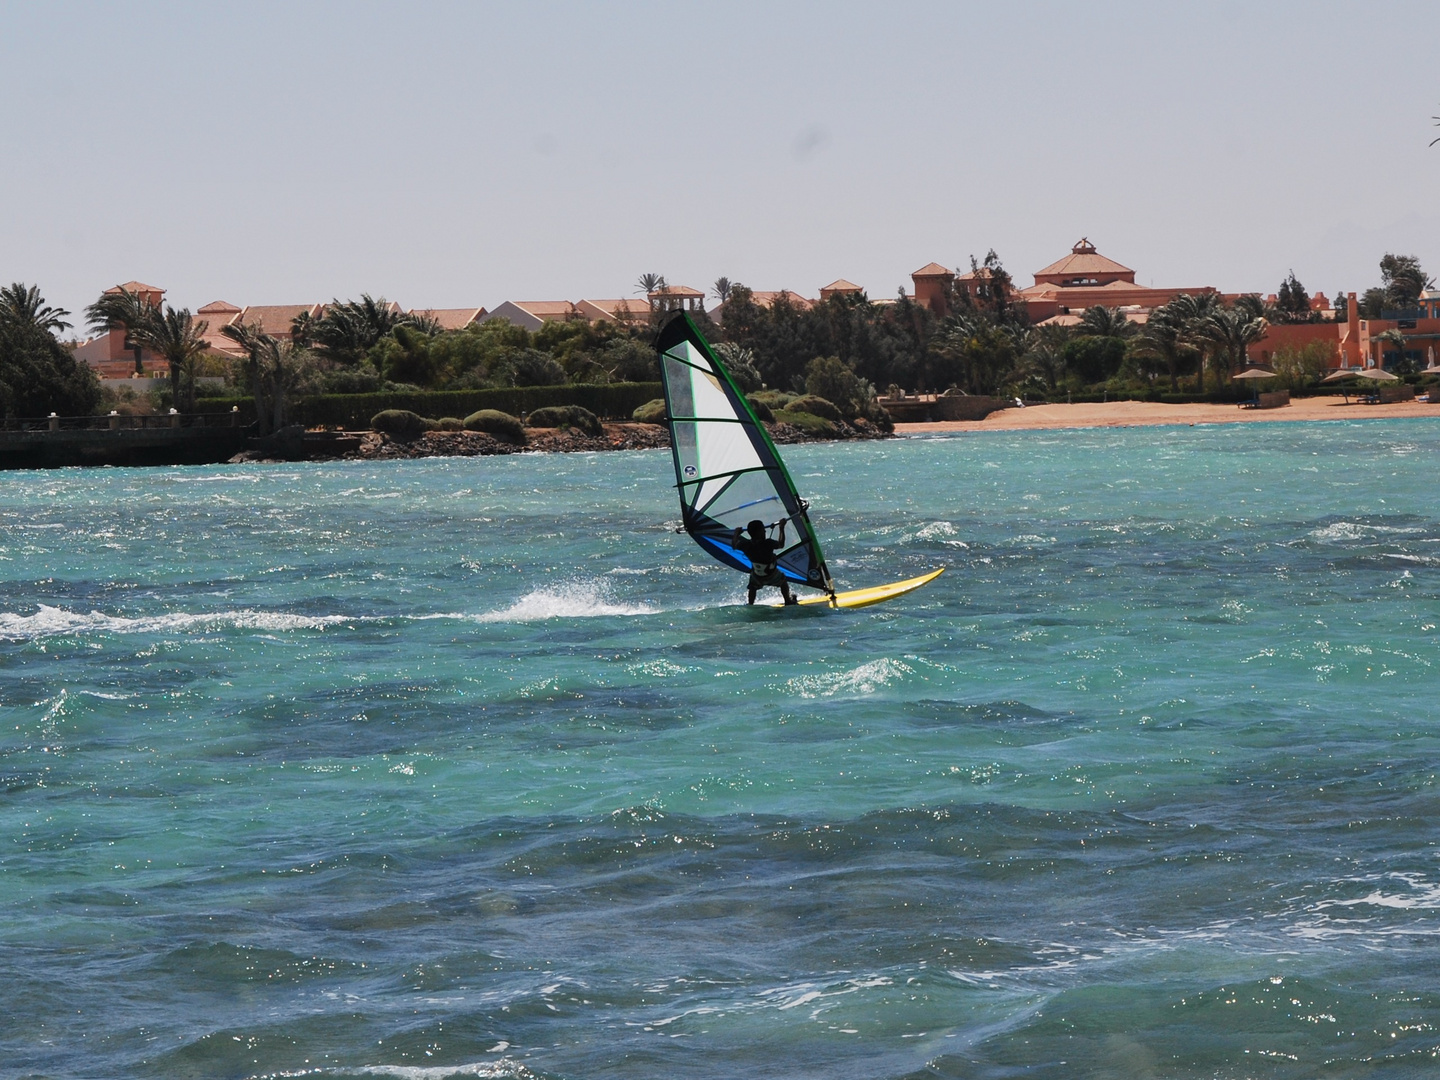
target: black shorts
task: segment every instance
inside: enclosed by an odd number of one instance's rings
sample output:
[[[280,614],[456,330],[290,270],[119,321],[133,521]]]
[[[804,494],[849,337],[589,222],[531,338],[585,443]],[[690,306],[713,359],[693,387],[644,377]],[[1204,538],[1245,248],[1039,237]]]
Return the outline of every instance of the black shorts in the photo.
[[[763,587],[781,587],[787,583],[787,580],[778,567],[763,576],[755,574],[752,570],[749,581],[749,588],[753,590]]]

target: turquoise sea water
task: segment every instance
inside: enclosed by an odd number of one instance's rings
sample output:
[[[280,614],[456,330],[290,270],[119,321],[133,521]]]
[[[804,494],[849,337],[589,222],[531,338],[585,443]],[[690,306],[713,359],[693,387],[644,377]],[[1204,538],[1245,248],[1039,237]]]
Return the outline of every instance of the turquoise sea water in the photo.
[[[745,610],[742,576],[708,564],[676,525],[665,452],[310,465],[7,473],[0,484],[0,1074],[11,1076],[782,1077],[1413,1077],[1438,1070],[1440,655],[1440,427],[1428,420],[991,434],[786,448],[842,588],[949,569],[909,599],[857,612]]]

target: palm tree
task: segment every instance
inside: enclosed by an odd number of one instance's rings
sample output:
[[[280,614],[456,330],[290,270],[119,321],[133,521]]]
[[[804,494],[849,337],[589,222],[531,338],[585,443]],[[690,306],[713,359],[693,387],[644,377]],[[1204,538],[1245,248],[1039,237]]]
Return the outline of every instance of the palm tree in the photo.
[[[1263,337],[1267,327],[1266,320],[1254,316],[1242,307],[1237,306],[1231,308],[1217,307],[1204,318],[1196,329],[1197,334],[1215,345],[1212,361],[1216,363],[1217,379],[1221,369],[1230,372],[1245,365],[1248,346]]]
[[[209,348],[203,336],[209,325],[204,321],[196,322],[188,309],[175,309],[167,305],[162,313],[159,309],[150,308],[147,317],[129,331],[133,340],[157,354],[168,363],[172,400],[177,408],[194,409],[196,362]],[[182,374],[186,390],[183,400],[181,394]]]
[[[1021,380],[1036,379],[1041,381],[1049,392],[1054,393],[1066,372],[1064,346],[1069,337],[1069,329],[1058,324],[1028,329],[1016,335],[1017,348],[1021,350],[1021,360],[1015,371]]]
[[[1186,316],[1182,307],[1172,302],[1152,311],[1140,338],[1141,345],[1148,354],[1164,362],[1169,376],[1172,392],[1178,392],[1179,386],[1178,379],[1182,364],[1194,351],[1187,338]]]
[[[652,273],[645,273],[637,281],[637,292],[645,296],[667,286],[665,276]]]
[[[1270,323],[1281,321],[1281,314],[1277,305],[1269,303],[1257,293],[1239,295],[1235,301],[1234,307],[1238,310],[1242,311],[1252,318],[1261,318]]]
[[[246,372],[254,396],[259,434],[263,436],[283,426],[283,394],[276,393],[283,381],[277,377],[281,362],[279,344],[275,338],[251,324],[240,323],[227,325],[221,328],[221,333],[241,346],[246,352]]]
[[[361,300],[341,302],[334,299],[323,317],[310,324],[310,335],[314,342],[316,351],[327,358],[348,365],[357,364],[372,347],[391,332],[395,326],[413,322],[412,317],[401,312],[382,297],[377,299],[363,293]]]
[[[432,338],[444,333],[444,328],[435,316],[425,313],[411,313],[403,324],[417,332]]]
[[[153,306],[137,294],[130,292],[122,287],[116,291],[103,293],[97,300],[86,308],[85,313],[90,329],[98,333],[119,329],[124,331],[127,339],[125,347],[133,349],[136,375],[143,375],[142,346],[134,337],[134,331],[148,320],[154,312]]]
[[[723,276],[716,279],[712,287],[714,294],[719,300],[722,305],[727,301],[733,285],[727,277]]]
[[[27,286],[18,282],[0,289],[0,320],[12,328],[42,331],[52,334],[70,328],[72,324],[64,319],[71,312],[46,305],[37,286]]]
[[[1134,334],[1138,329],[1137,325],[1129,321],[1126,315],[1117,308],[1096,305],[1086,309],[1077,327],[1078,334],[1100,337],[1126,338]]]
[[[1379,340],[1392,346],[1398,355],[1398,359],[1391,369],[1395,374],[1408,374],[1414,370],[1414,365],[1406,355],[1408,342],[1404,334],[1400,330],[1393,328],[1385,331],[1378,335]],[[1383,367],[1383,349],[1380,366]]]
[[[1182,294],[1174,298],[1165,306],[1171,310],[1173,318],[1181,328],[1180,341],[1198,355],[1197,383],[1199,392],[1203,394],[1205,387],[1205,368],[1214,350],[1213,341],[1202,332],[1208,316],[1220,307],[1218,294],[1206,292],[1196,295]]]

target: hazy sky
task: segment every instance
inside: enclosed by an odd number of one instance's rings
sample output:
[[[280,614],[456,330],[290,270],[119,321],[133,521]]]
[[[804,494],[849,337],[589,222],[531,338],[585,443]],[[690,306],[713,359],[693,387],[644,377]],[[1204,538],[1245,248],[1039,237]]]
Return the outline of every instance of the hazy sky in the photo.
[[[1149,284],[1273,291],[1290,267],[1313,292],[1369,287],[1386,250],[1418,255],[1432,273],[1440,272],[1440,149],[1431,117],[1440,113],[1440,5],[1429,3],[852,4],[0,3],[0,280],[38,283],[50,300],[77,312],[105,287],[133,278],[165,287],[176,305],[308,302],[372,292],[414,307],[630,295],[643,271],[706,289],[721,274],[760,289],[791,288],[807,295],[840,276],[887,296],[930,260],[957,266],[993,247],[1023,286],[1083,234]]]

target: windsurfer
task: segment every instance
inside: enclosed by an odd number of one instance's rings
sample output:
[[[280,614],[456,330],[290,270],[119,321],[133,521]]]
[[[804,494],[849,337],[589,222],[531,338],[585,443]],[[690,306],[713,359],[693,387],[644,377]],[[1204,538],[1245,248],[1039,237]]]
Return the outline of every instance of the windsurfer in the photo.
[[[786,523],[783,519],[778,523],[777,539],[773,540],[768,537],[766,525],[757,519],[749,522],[745,530],[749,535],[745,536],[737,525],[734,531],[733,546],[750,560],[751,566],[748,588],[748,604],[754,605],[758,589],[765,587],[778,587],[781,591],[786,605],[798,604],[798,599],[791,594],[788,581],[778,566],[777,553],[783,549]]]

